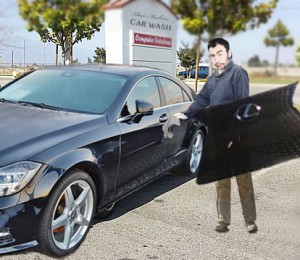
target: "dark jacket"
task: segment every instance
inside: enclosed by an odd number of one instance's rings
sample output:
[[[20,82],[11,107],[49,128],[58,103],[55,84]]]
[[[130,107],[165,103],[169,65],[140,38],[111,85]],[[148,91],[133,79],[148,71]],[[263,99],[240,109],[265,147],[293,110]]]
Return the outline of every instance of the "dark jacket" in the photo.
[[[243,68],[239,66],[234,64],[232,60],[229,60],[225,68],[224,72],[219,75],[218,72],[216,72],[210,76],[208,80],[203,87],[197,96],[197,99],[193,103],[189,109],[189,111],[196,110],[210,106],[229,103],[242,98],[249,96],[249,81],[248,74]]]

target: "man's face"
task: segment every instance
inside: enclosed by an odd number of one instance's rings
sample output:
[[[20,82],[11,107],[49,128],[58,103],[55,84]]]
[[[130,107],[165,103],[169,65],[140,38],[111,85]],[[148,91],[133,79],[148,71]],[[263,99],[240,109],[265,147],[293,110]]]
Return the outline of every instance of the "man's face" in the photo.
[[[213,67],[219,70],[223,70],[229,58],[228,55],[229,57],[228,53],[223,45],[220,45],[218,44],[214,47],[209,48],[209,56]]]

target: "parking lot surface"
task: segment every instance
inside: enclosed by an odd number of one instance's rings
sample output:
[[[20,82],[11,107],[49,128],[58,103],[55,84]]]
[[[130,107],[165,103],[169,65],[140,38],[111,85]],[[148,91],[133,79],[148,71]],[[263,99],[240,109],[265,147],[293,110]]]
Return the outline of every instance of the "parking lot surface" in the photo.
[[[108,219],[101,222],[96,220],[85,241],[75,253],[64,259],[131,260],[143,260],[154,259],[169,260],[234,259],[272,259],[280,260],[287,259],[296,260],[300,259],[300,159],[287,162],[253,173],[258,218],[257,222],[259,230],[254,234],[247,233],[244,226],[237,188],[233,178],[232,183],[232,221],[229,232],[221,234],[214,232],[217,215],[215,205],[215,188],[214,183],[199,186],[195,183],[195,179],[187,177],[181,177],[170,174],[163,177],[137,192],[119,202],[113,215]],[[34,249],[3,256],[4,260],[33,259],[53,259],[39,253]]]

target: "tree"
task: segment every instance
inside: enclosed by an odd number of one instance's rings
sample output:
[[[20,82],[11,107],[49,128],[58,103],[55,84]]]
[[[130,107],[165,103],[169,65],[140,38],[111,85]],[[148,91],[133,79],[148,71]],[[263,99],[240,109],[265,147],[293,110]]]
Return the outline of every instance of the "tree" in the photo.
[[[274,8],[276,7],[278,0],[269,0],[266,2],[259,1],[255,6],[254,4],[255,0],[246,0],[242,1],[234,0],[170,0],[172,10],[180,16],[184,29],[188,31],[191,34],[197,36],[197,42],[196,71],[198,71],[198,67],[200,56],[200,46],[201,40],[206,41],[216,36],[222,36],[226,34],[230,34],[233,35],[241,31],[245,31],[257,27],[261,24],[267,22],[271,15]],[[196,74],[196,90],[197,92],[197,72]],[[207,39],[202,36],[206,33]]]
[[[102,47],[103,48],[96,47],[95,51],[95,55],[93,56],[94,60],[94,63],[106,63],[106,50]]]
[[[264,60],[261,62],[261,66],[264,67],[268,67],[270,65],[269,62],[270,61]]]
[[[100,31],[100,27],[104,19],[104,12],[101,7],[109,1],[107,0],[92,0],[88,1],[84,0],[18,0],[19,8],[19,12],[22,18],[27,21],[27,26],[29,31],[36,31],[40,36],[42,42],[53,42],[57,47],[60,46],[62,50],[62,55],[65,63],[66,57],[72,63],[72,55],[73,46],[86,38],[89,41],[96,32]],[[56,48],[56,56],[58,52]],[[57,63],[57,56],[56,58],[56,65]],[[66,56],[70,53],[69,57]]]
[[[300,42],[299,40],[296,50],[296,54],[295,55],[296,61],[298,66],[300,66]]]
[[[255,55],[249,59],[248,62],[248,66],[251,67],[267,67],[269,66],[269,62],[267,60],[263,60],[261,61],[258,55]]]
[[[196,63],[196,46],[193,46],[191,49],[188,44],[186,44],[182,43],[183,47],[184,48],[180,48],[177,52],[178,59],[180,60],[181,66],[185,68],[186,71],[190,71],[191,70],[195,67]]]
[[[79,60],[78,59],[77,57],[73,62],[73,64],[80,64]]]
[[[276,48],[275,60],[274,69],[274,76],[278,75],[277,74],[278,58],[279,53],[279,49],[281,45],[286,47],[294,44],[294,40],[293,38],[288,36],[289,35],[289,31],[281,21],[282,20],[278,20],[274,27],[269,30],[267,35],[269,36],[265,37],[264,41],[267,47],[271,46]]]
[[[261,66],[261,62],[259,56],[257,55],[255,55],[249,59],[248,62],[248,66],[251,67],[259,67]]]

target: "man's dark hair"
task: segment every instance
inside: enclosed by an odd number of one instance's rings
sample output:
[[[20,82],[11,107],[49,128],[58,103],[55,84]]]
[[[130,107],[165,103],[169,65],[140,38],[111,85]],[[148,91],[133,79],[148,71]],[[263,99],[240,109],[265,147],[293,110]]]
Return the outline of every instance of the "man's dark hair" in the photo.
[[[215,46],[218,44],[224,46],[227,52],[229,51],[230,47],[229,42],[226,40],[222,38],[215,38],[211,40],[210,40],[208,44],[208,49],[211,48],[217,47]]]

